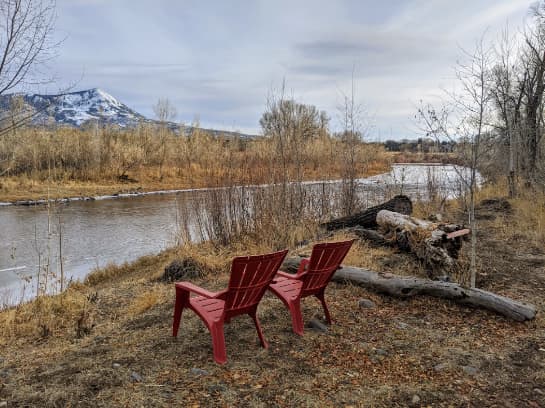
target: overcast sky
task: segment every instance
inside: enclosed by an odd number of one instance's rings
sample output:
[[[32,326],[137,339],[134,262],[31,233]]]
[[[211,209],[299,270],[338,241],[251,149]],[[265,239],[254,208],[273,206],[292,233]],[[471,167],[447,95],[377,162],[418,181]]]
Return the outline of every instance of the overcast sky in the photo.
[[[413,121],[417,101],[434,99],[443,87],[450,87],[453,80],[453,69],[462,47],[470,50],[488,27],[488,37],[493,37],[508,20],[512,31],[521,25],[532,0],[334,0],[221,0],[215,1],[147,0],[57,0],[57,37],[64,40],[51,67],[59,79],[55,86],[62,87],[75,82],[76,90],[99,87],[144,115],[153,117],[152,105],[161,97],[169,99],[178,110],[177,121],[189,123],[198,115],[202,126],[259,133],[259,122],[270,89],[279,89],[284,78],[289,94],[304,103],[312,104],[330,113],[333,129],[338,126],[338,109],[343,93],[349,93],[353,68],[356,100],[364,105],[372,118],[371,139],[419,137]]]

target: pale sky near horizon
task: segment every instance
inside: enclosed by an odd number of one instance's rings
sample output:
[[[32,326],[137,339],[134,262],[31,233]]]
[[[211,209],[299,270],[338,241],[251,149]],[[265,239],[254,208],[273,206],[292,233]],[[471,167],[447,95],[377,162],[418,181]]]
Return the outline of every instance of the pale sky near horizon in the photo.
[[[152,105],[160,98],[168,98],[179,112],[175,120],[190,123],[197,115],[202,126],[253,133],[259,133],[259,119],[265,108],[268,93],[273,89],[279,89],[285,79],[288,94],[301,102],[315,105],[332,116],[332,129],[338,128],[338,109],[343,93],[350,93],[353,70],[356,101],[366,107],[372,122],[369,140],[420,137],[413,119],[418,101],[432,100],[453,83],[453,68],[461,53],[460,47],[471,50],[487,29],[487,38],[493,39],[507,22],[513,32],[521,26],[533,0],[395,0],[385,1],[277,0],[187,1],[165,0],[57,0],[56,38],[64,40],[58,51],[58,57],[49,65],[58,80],[47,88],[32,91],[51,92],[74,83],[74,90],[99,87],[142,114],[153,118]]]

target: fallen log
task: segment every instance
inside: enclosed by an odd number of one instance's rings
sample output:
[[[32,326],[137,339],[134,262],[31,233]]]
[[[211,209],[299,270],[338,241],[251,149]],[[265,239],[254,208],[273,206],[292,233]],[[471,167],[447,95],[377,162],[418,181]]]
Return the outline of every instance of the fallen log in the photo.
[[[350,231],[357,235],[361,239],[363,239],[369,242],[371,246],[378,247],[384,246],[389,247],[395,246],[395,243],[391,240],[386,239],[384,236],[375,230],[370,229],[366,229],[358,226],[350,229]]]
[[[458,267],[457,260],[464,240],[470,231],[461,225],[449,224],[439,224],[386,210],[381,210],[377,215],[376,219],[380,233],[387,240],[394,241],[400,249],[407,250],[414,253],[424,264],[431,279],[445,274],[449,276]]]
[[[382,204],[369,208],[362,212],[352,215],[332,220],[321,225],[328,231],[358,226],[368,229],[377,227],[376,217],[379,211],[384,210],[388,210],[403,214],[410,215],[412,212],[412,204],[409,198],[403,195],[398,195],[390,200]]]
[[[404,277],[392,274],[383,274],[366,269],[349,266],[344,266],[333,275],[333,280],[339,282],[349,282],[360,285],[376,292],[400,298],[406,298],[423,295],[452,300],[458,303],[488,310],[517,321],[533,320],[537,314],[536,309],[533,305],[516,301],[512,299],[479,289],[466,288],[451,282],[435,281],[414,277]],[[303,257],[295,257],[286,259],[281,268],[288,272],[296,272]]]

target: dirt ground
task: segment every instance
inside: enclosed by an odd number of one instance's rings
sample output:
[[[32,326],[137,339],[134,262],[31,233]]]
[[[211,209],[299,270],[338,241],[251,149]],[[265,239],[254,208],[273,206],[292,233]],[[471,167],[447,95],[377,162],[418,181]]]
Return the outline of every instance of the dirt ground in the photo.
[[[374,293],[357,286],[335,283],[329,285],[326,295],[335,322],[325,333],[307,327],[303,338],[292,333],[289,314],[279,300],[267,293],[259,309],[259,315],[270,349],[261,349],[251,318],[237,317],[225,329],[228,363],[222,367],[213,362],[210,334],[192,311],[185,311],[178,339],[171,337],[174,285],[157,280],[165,265],[180,254],[167,253],[137,263],[113,278],[104,278],[74,287],[60,307],[69,307],[69,299],[85,299],[84,308],[59,323],[40,324],[27,315],[31,309],[4,312],[3,331],[0,335],[0,407],[169,407],[173,406],[248,407],[375,407],[433,406],[437,407],[545,407],[545,268],[544,247],[528,241],[525,234],[514,235],[506,232],[513,219],[508,211],[484,211],[480,221],[478,287],[535,304],[538,310],[537,320],[519,324],[486,311],[473,309],[440,299],[424,297],[402,300]],[[368,248],[365,243],[358,243],[352,250],[345,264],[360,265],[404,275],[421,273],[419,264],[408,254]],[[224,288],[229,275],[224,271],[194,281],[211,290]],[[304,301],[304,321],[322,317],[318,300],[309,298]],[[370,299],[376,307],[359,308],[359,299]]]

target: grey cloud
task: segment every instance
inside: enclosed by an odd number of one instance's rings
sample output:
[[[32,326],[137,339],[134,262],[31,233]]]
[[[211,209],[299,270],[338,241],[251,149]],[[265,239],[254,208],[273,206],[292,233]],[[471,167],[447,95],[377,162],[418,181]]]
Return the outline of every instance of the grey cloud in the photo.
[[[280,86],[284,78],[296,98],[326,110],[334,117],[341,93],[349,90],[353,68],[357,94],[375,116],[374,132],[402,137],[411,136],[413,102],[430,94],[443,82],[448,83],[459,50],[458,44],[470,49],[485,28],[483,24],[500,26],[506,16],[511,18],[513,30],[525,13],[529,0],[501,0],[464,1],[436,0],[396,0],[378,2],[374,0],[305,0],[297,1],[237,0],[232,2],[159,0],[152,2],[121,0],[58,0],[58,25],[60,38],[67,36],[53,70],[66,83],[76,82],[78,87],[101,87],[141,113],[152,116],[152,106],[160,96],[169,98],[177,108],[180,121],[189,122],[198,113],[203,125],[259,130],[258,122],[265,105],[267,94],[272,85]]]

